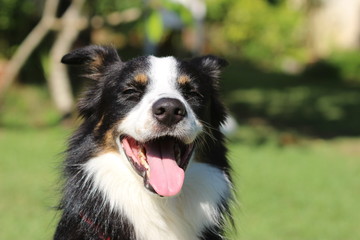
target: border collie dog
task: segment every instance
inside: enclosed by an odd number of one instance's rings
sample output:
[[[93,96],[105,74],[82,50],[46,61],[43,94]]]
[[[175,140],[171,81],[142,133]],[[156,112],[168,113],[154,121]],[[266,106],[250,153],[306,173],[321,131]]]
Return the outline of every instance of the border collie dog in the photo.
[[[84,121],[70,139],[63,170],[64,179],[62,197],[59,207],[62,213],[54,239],[79,240],[177,240],[222,239],[224,220],[228,215],[228,205],[231,195],[230,167],[227,161],[223,135],[219,129],[226,117],[226,111],[219,99],[218,83],[221,70],[228,62],[212,55],[185,60],[180,60],[173,57],[164,57],[160,58],[152,56],[139,57],[126,62],[122,61],[113,47],[89,46],[74,51],[64,56],[62,63],[81,66],[82,73],[91,80],[92,84],[79,101],[78,110]]]

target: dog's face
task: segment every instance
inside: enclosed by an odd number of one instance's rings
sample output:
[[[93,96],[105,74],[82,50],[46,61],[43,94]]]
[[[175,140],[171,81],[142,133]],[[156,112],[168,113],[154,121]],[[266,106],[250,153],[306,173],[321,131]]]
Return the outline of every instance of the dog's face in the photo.
[[[80,64],[84,66],[89,78],[94,79],[95,83],[80,101],[79,110],[87,123],[92,125],[93,133],[99,145],[99,151],[113,150],[118,151],[125,156],[137,174],[142,177],[146,188],[161,196],[172,196],[179,193],[184,181],[186,167],[194,154],[194,150],[198,151],[199,139],[218,129],[225,116],[223,107],[217,99],[217,82],[220,69],[226,65],[226,61],[213,56],[207,56],[186,61],[181,61],[171,57],[159,58],[151,56],[137,58],[127,62],[121,61],[116,52],[109,47],[89,46],[75,51],[63,57],[62,62],[68,64]]]

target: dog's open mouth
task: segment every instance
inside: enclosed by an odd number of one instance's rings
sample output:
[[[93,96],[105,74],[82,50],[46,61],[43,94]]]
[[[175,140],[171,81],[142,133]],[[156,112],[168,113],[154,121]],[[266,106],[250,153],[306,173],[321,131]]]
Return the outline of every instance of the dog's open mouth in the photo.
[[[121,138],[122,147],[129,160],[138,174],[144,178],[144,183],[145,187],[161,196],[174,196],[180,192],[184,182],[186,168],[188,164],[193,151],[193,144],[188,145],[173,137],[162,137],[143,143],[141,143],[130,137],[126,136]]]

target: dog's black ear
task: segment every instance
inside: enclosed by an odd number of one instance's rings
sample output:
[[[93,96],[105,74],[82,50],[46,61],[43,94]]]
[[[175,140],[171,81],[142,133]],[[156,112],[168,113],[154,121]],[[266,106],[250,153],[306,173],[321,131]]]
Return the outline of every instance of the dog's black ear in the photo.
[[[93,45],[77,49],[65,55],[61,60],[62,63],[70,65],[81,65],[85,72],[87,77],[92,79],[97,80],[99,76],[106,68],[108,66],[116,62],[121,63],[120,57],[119,56],[114,48],[107,46],[102,46]]]
[[[219,129],[220,125],[225,121],[226,115],[226,110],[224,106],[220,100],[219,93],[219,80],[222,69],[228,65],[228,62],[224,59],[216,56],[210,55],[205,55],[207,56],[197,57],[190,60],[192,65],[193,66],[204,75],[209,77],[212,85],[210,111],[211,118],[210,123],[211,121],[211,126],[215,129]]]
[[[88,118],[96,115],[97,110],[100,103],[103,89],[105,82],[100,80],[106,75],[107,68],[108,69],[115,64],[119,64],[119,68],[123,64],[115,49],[107,46],[102,46],[93,45],[77,49],[65,55],[61,60],[62,63],[72,65],[80,66],[83,76],[91,80],[95,80],[89,85],[87,90],[80,99],[78,103],[78,108],[81,116]]]
[[[228,63],[225,59],[212,55],[205,55],[207,56],[197,57],[192,59],[191,62],[196,66],[205,74],[209,76],[214,79],[218,79],[220,75],[222,68],[227,67]]]

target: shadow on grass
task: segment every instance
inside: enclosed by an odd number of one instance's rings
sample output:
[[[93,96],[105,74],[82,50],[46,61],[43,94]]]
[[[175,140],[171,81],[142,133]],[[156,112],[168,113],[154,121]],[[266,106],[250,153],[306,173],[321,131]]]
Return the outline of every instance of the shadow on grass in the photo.
[[[222,87],[224,99],[231,112],[240,123],[254,125],[261,123],[272,127],[279,131],[290,131],[301,135],[324,138],[331,138],[341,136],[360,136],[360,86],[352,84],[341,79],[340,74],[336,67],[324,62],[320,62],[306,68],[302,74],[294,75],[265,71],[247,62],[231,61],[231,65],[224,71],[222,83]]]

